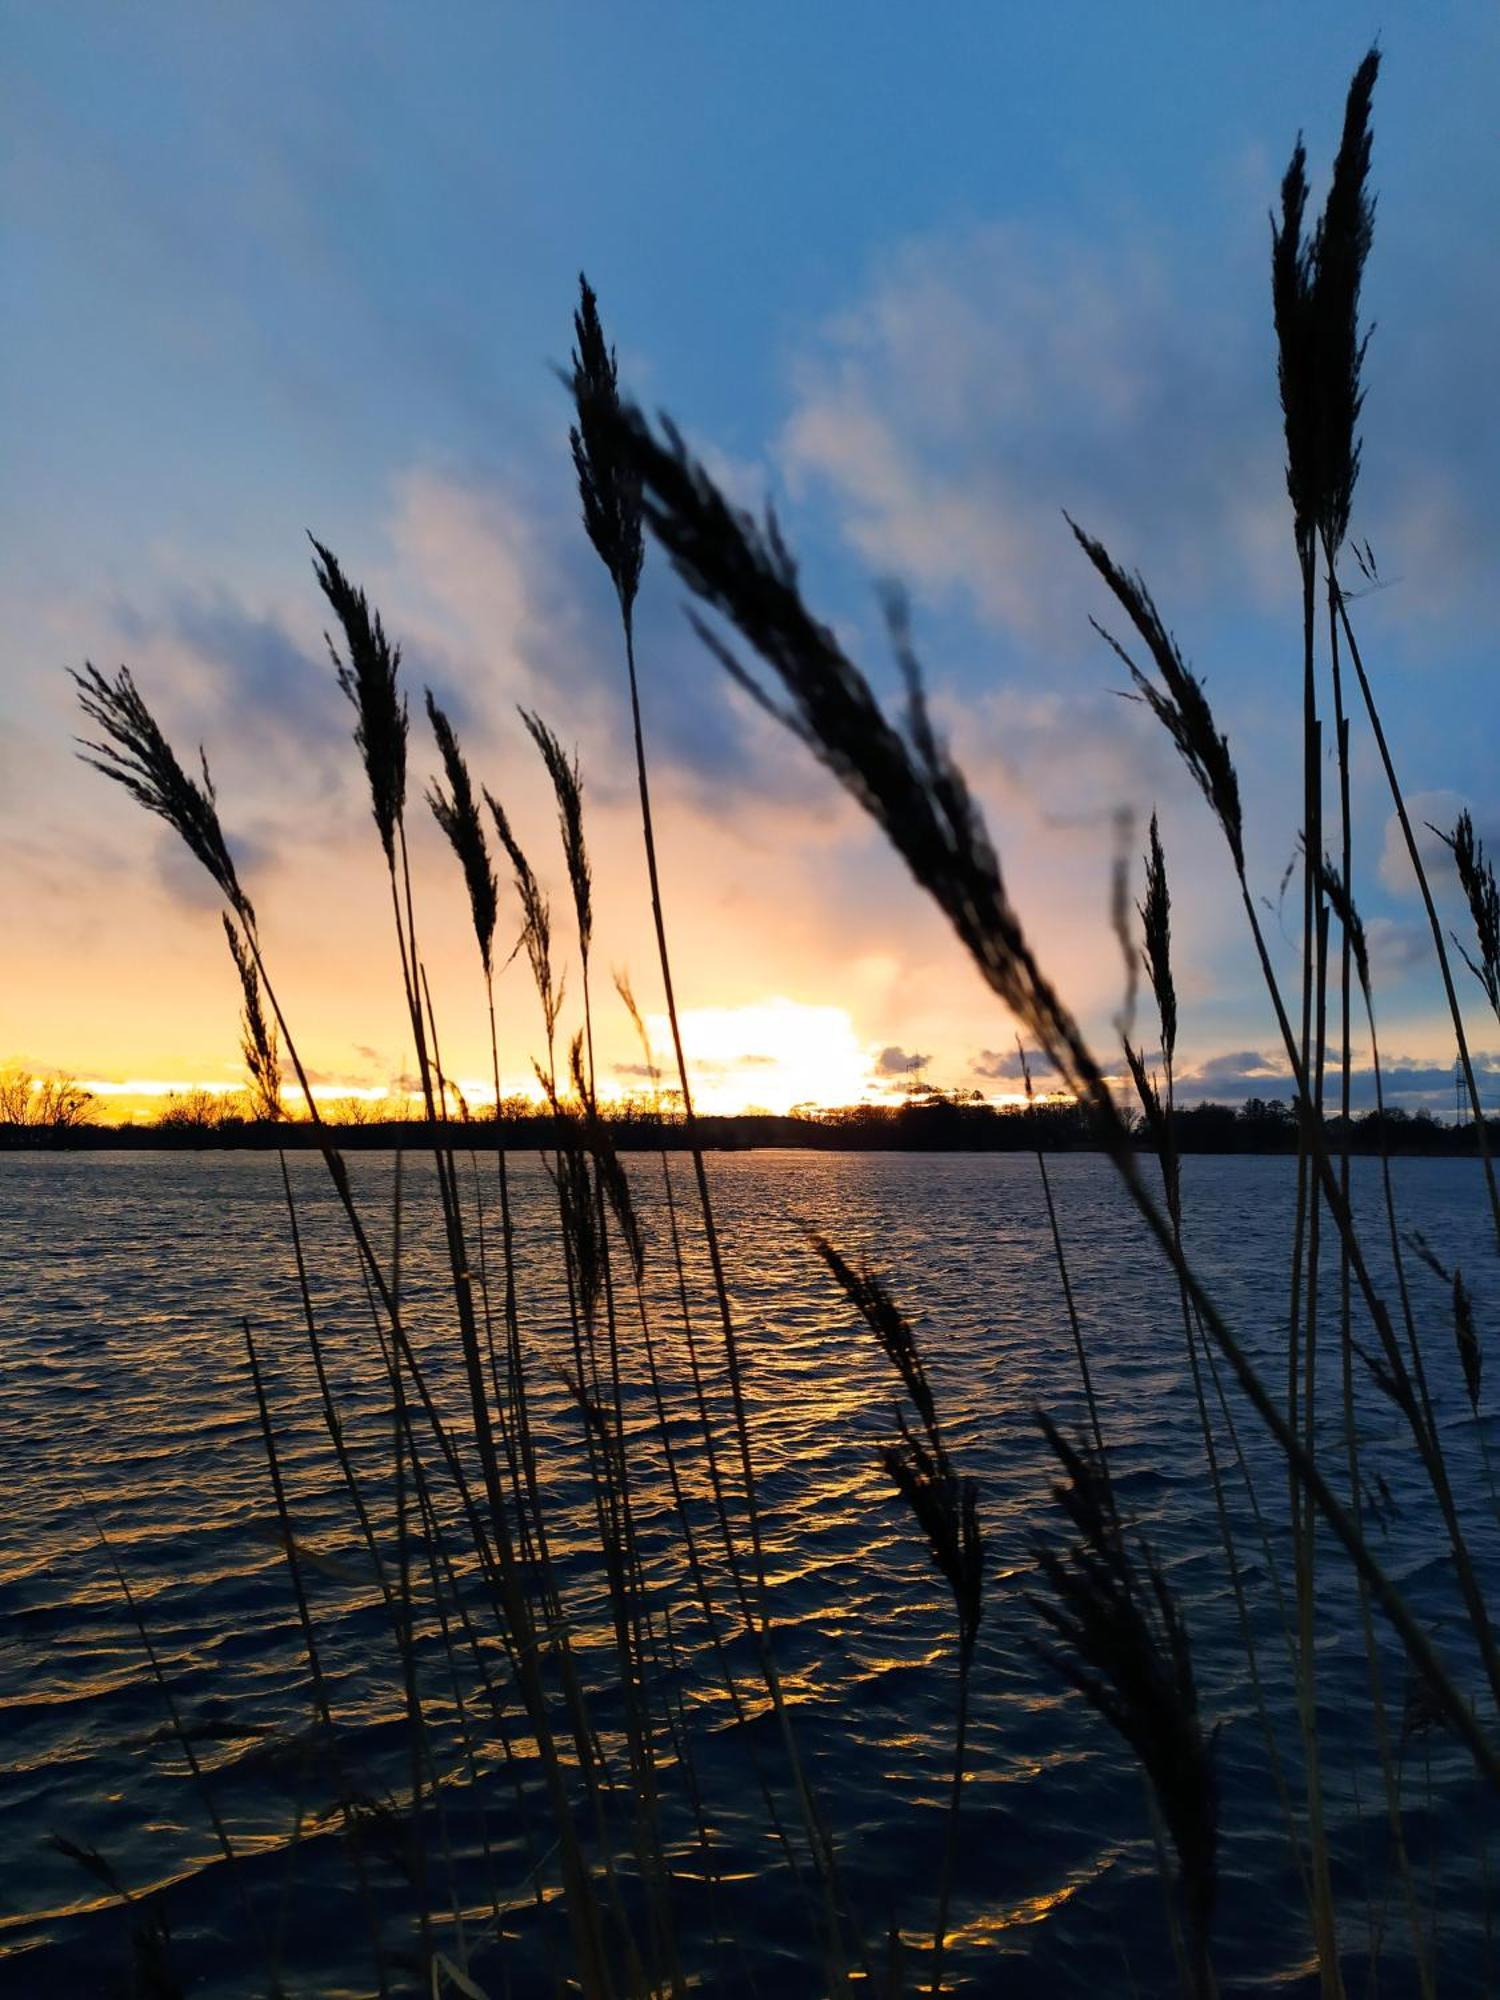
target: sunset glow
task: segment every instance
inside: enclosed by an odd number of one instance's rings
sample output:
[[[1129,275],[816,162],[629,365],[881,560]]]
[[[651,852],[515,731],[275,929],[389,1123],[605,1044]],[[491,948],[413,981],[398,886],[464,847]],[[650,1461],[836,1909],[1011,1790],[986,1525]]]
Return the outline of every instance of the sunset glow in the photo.
[[[859,1102],[871,1094],[871,1051],[861,1043],[848,1010],[841,1007],[809,1005],[778,996],[761,1003],[732,1008],[706,1007],[686,1009],[681,1021],[685,1052],[698,1107],[715,1112],[757,1108],[782,1114],[798,1104],[825,1107]],[[666,1016],[656,1015],[648,1023],[661,1068],[671,1069],[671,1044]]]
[[[237,1000],[203,871],[78,760],[69,665],[127,663],[182,756],[203,744],[288,1013],[319,1097],[382,1100],[413,1072],[383,878],[349,711],[328,661],[303,525],[335,545],[399,642],[411,721],[409,814],[418,920],[447,1060],[486,1102],[490,1047],[460,881],[421,798],[436,765],[422,690],[451,706],[476,780],[496,790],[552,903],[572,1034],[581,990],[552,797],[515,709],[536,709],[580,760],[601,966],[628,965],[668,1072],[613,595],[580,530],[557,379],[580,256],[608,302],[623,384],[649,404],[687,353],[715,358],[681,386],[681,414],[735,501],[773,500],[803,563],[809,602],[884,696],[897,691],[870,581],[888,575],[907,586],[939,724],[962,758],[1040,962],[1096,1044],[1112,1049],[1123,980],[1104,887],[1125,825],[1134,872],[1153,809],[1171,858],[1182,1028],[1178,1081],[1241,1102],[1280,1074],[1276,1029],[1203,806],[1088,622],[1105,611],[1060,512],[1119,534],[1208,679],[1242,777],[1252,890],[1274,893],[1300,794],[1268,674],[1294,594],[1262,343],[1262,168],[1307,112],[1280,68],[1227,88],[1235,117],[1178,134],[1206,163],[1169,216],[1123,228],[1081,154],[1061,210],[1035,199],[1044,93],[1012,132],[973,105],[968,158],[942,166],[954,126],[919,92],[902,127],[899,203],[768,158],[769,188],[737,172],[680,191],[684,214],[633,258],[651,203],[594,130],[582,165],[538,103],[413,135],[410,203],[378,195],[384,152],[328,135],[282,53],[247,39],[248,119],[198,120],[212,51],[168,59],[145,32],[89,59],[171,105],[159,119],[75,115],[69,68],[41,83],[15,197],[37,217],[21,238],[9,490],[1,563],[9,640],[0,711],[5,978],[0,988],[0,1063],[95,1083],[102,1116],[140,1116],[175,1090],[237,1088]],[[670,566],[648,545],[633,618],[679,1003],[705,1110],[853,1102],[921,1081],[1009,1102],[1013,1026],[870,827],[800,747],[751,709],[687,626]],[[1413,824],[1428,846],[1445,923],[1462,915],[1437,827],[1471,803],[1482,835],[1494,824],[1484,732],[1435,727],[1489,688],[1491,459],[1457,445],[1488,380],[1488,356],[1457,270],[1431,282],[1411,231],[1436,200],[1416,160],[1393,193],[1378,281],[1409,308],[1379,311],[1378,365],[1411,391],[1388,408],[1359,526],[1401,585],[1374,598],[1389,728],[1405,742]],[[1381,994],[1393,1102],[1448,1109],[1454,1036],[1424,948],[1425,917],[1377,769],[1355,764],[1351,804],[1368,867],[1357,887]],[[488,241],[512,143],[559,204],[544,229],[506,240],[503,285],[471,246]],[[531,1096],[542,1038],[523,956],[498,982],[504,1091]],[[601,1095],[637,1093],[639,1052],[602,979],[594,996]],[[1125,207],[1142,215],[1171,167],[1148,123]],[[1392,116],[1432,125],[1436,68],[1406,69]],[[735,93],[719,104],[727,158],[761,157]],[[390,269],[411,270],[410,324],[390,338]],[[168,171],[169,133],[192,130],[200,169]],[[759,245],[754,310],[737,308],[746,239]],[[1295,925],[1271,927],[1279,974],[1296,978]],[[503,953],[520,921],[502,869]],[[206,190],[259,189],[227,215]],[[129,505],[96,471],[129,467]],[[1444,661],[1439,700],[1413,662]],[[308,254],[264,260],[285,230]],[[622,24],[612,58],[636,74]]]
[[[801,1999],[1469,1992],[1492,1961],[1499,1781],[1500,785],[1496,785],[1498,8],[1254,7],[625,7],[598,0],[305,7],[1,3],[0,216],[7,266],[0,505],[0,1566],[0,1994]]]

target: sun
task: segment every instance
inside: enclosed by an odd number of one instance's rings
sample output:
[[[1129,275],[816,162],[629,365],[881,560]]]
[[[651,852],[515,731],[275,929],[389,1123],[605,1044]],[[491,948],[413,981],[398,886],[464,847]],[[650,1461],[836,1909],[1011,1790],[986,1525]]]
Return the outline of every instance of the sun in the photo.
[[[752,1107],[782,1114],[797,1105],[833,1106],[854,1103],[870,1094],[870,1056],[847,1010],[839,1006],[810,1004],[779,996],[737,1007],[704,1007],[683,1011],[680,1022],[695,1106],[705,1112],[735,1113]],[[671,1077],[671,1036],[665,1014],[649,1016],[648,1029],[664,1075]]]

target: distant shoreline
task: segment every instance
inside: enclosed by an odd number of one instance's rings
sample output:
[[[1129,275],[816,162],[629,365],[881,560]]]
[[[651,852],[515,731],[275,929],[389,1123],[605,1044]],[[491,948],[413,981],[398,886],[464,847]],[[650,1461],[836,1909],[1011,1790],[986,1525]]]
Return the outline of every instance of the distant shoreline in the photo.
[[[711,1151],[792,1150],[834,1152],[1097,1152],[1084,1116],[1069,1104],[1040,1103],[1028,1109],[947,1103],[896,1107],[860,1107],[814,1116],[765,1114],[703,1115],[697,1120],[702,1147]],[[580,1128],[542,1115],[502,1120],[439,1124],[418,1120],[316,1126],[302,1120],[277,1123],[230,1121],[214,1125],[148,1125],[0,1126],[0,1152],[316,1151],[326,1144],[344,1152],[450,1149],[519,1152],[554,1150],[565,1131],[580,1139]],[[1295,1155],[1298,1129],[1286,1104],[1253,1100],[1246,1106],[1198,1105],[1177,1110],[1175,1140],[1180,1153],[1258,1156]],[[1445,1124],[1426,1112],[1387,1111],[1382,1122],[1373,1112],[1351,1120],[1348,1150],[1357,1155],[1376,1155],[1383,1149],[1393,1156],[1477,1157],[1474,1126]],[[619,1152],[688,1150],[687,1130],[678,1120],[627,1117],[603,1120],[610,1141]],[[1339,1118],[1324,1121],[1329,1147],[1341,1151],[1344,1136]],[[1500,1153],[1500,1118],[1485,1121],[1492,1149]]]

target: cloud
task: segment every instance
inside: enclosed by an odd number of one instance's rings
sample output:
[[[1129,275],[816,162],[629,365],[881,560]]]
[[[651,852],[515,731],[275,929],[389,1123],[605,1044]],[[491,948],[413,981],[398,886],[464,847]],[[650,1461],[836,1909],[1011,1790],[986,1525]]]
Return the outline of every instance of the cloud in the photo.
[[[347,719],[330,696],[332,669],[325,650],[304,645],[274,613],[249,611],[223,590],[204,596],[175,598],[161,625],[204,663],[220,671],[222,692],[236,722],[257,729],[277,730],[304,739],[310,734],[326,737],[347,733]],[[315,601],[309,593],[309,614]]]
[[[872,1066],[873,1074],[882,1079],[908,1076],[922,1069],[931,1059],[929,1054],[910,1052],[896,1045],[888,1045],[879,1051]]]
[[[513,702],[533,706],[582,746],[586,780],[605,797],[631,795],[635,784],[625,658],[613,592],[571,509],[548,506],[517,487],[416,468],[396,481],[391,529],[391,604],[411,615],[409,661],[419,659],[459,724],[492,729]],[[636,651],[648,745],[659,785],[674,785],[717,812],[745,795],[785,802],[806,795],[807,773],[803,760],[787,757],[784,733],[751,710],[682,618],[679,590],[646,589],[636,608]]]
[[[491,721],[505,699],[531,702],[561,684],[572,692],[580,676],[577,610],[555,601],[551,555],[528,512],[498,484],[464,480],[418,466],[395,479],[387,530],[390,542],[389,589],[419,639],[407,645],[407,672],[417,682],[429,680],[460,726],[474,720],[476,698],[483,689],[482,719]]]
[[[1022,805],[1031,824],[1052,833],[1088,828],[1115,830],[1121,810],[1145,812],[1152,801],[1181,785],[1170,743],[1145,709],[1107,687],[1077,691],[1006,684],[962,699],[949,692],[934,697],[933,706],[972,781],[993,784],[1002,802]]]
[[[1454,1064],[1400,1056],[1382,1057],[1381,1086],[1386,1106],[1411,1110],[1425,1107],[1440,1115],[1453,1116],[1456,1101]],[[1480,1051],[1471,1054],[1482,1106],[1489,1116],[1500,1110],[1500,1054]],[[1356,1109],[1370,1109],[1375,1103],[1374,1071],[1362,1067],[1352,1074],[1352,1097]],[[1462,1097],[1462,1117],[1469,1117],[1466,1089]]]
[[[590,792],[603,801],[633,799],[635,784],[624,655],[612,591],[571,510],[531,494],[523,480],[463,475],[418,464],[392,477],[374,533],[338,541],[337,552],[354,581],[367,590],[402,652],[402,675],[413,717],[413,785],[427,766],[421,692],[430,685],[476,757],[513,743],[516,705],[532,706],[580,748]],[[323,635],[329,614],[308,567],[298,563],[272,593],[253,598],[184,584],[177,576],[147,577],[105,608],[107,644],[130,659],[175,742],[206,745],[227,800],[248,795],[242,766],[249,765],[255,804],[317,796],[350,808],[363,796],[348,707],[338,690]],[[658,788],[719,812],[742,797],[799,807],[806,821],[832,827],[842,810],[831,788],[811,781],[806,759],[788,755],[783,733],[748,709],[681,617],[679,592],[659,590],[642,595],[636,646],[648,742]]]
[[[1394,981],[1427,965],[1432,952],[1431,931],[1425,922],[1407,921],[1381,915],[1371,918],[1365,925],[1366,939],[1373,972],[1376,978]]]
[[[1253,1050],[1238,1050],[1207,1057],[1177,1076],[1178,1096],[1186,1102],[1203,1100],[1237,1104],[1250,1097],[1291,1099],[1294,1087],[1289,1067],[1281,1057]],[[1411,1110],[1423,1108],[1451,1116],[1455,1100],[1453,1064],[1397,1054],[1381,1058],[1380,1084],[1386,1106]],[[1480,1051],[1472,1057],[1486,1110],[1500,1109],[1500,1053]],[[1359,1052],[1351,1070],[1351,1102],[1356,1113],[1376,1107],[1376,1075],[1365,1054]],[[1339,1088],[1336,1070],[1330,1067],[1325,1101],[1330,1111],[1336,1109]]]
[[[1098,244],[1065,229],[994,220],[913,239],[883,258],[855,304],[823,324],[794,367],[794,406],[780,438],[780,460],[793,493],[827,493],[841,511],[844,536],[864,560],[938,593],[962,594],[996,630],[1080,644],[1081,561],[1060,515],[1063,508],[1149,576],[1164,605],[1233,602],[1284,613],[1295,591],[1265,284],[1263,203],[1227,219],[1212,269],[1162,232]],[[1495,611],[1497,480],[1488,430],[1472,416],[1490,372],[1486,330],[1500,310],[1500,279],[1472,257],[1433,266],[1430,245],[1388,242],[1383,262],[1422,261],[1426,286],[1402,288],[1400,313],[1385,312],[1369,357],[1366,469],[1356,500],[1356,531],[1372,540],[1390,584],[1380,615],[1418,624]]]
[[[225,589],[199,590],[166,578],[108,606],[113,641],[130,660],[145,693],[183,754],[204,743],[215,769],[241,758],[254,766],[260,796],[282,779],[299,789],[334,781],[352,725],[321,635],[321,603],[308,572],[306,589],[284,603],[248,604]]]
[[[152,833],[152,853],[157,879],[169,895],[186,909],[212,913],[223,908],[223,896],[198,859],[185,847],[175,832],[157,827]],[[227,831],[238,874],[253,902],[276,859],[276,848],[269,838],[229,825]]]
[[[1408,795],[1406,803],[1412,831],[1425,872],[1434,885],[1452,871],[1452,861],[1442,836],[1432,828],[1452,829],[1466,802],[1458,793],[1446,790],[1429,790]],[[1394,897],[1417,898],[1420,892],[1398,816],[1393,810],[1386,818],[1378,867],[1381,882]]]
[[[985,1049],[971,1060],[970,1067],[977,1076],[996,1081],[1023,1081],[1027,1065],[1034,1081],[1052,1078],[1056,1073],[1049,1059],[1040,1050],[1026,1049],[1024,1065],[1021,1050],[997,1051]]]
[[[1230,1101],[1248,1096],[1289,1095],[1292,1085],[1291,1072],[1283,1056],[1246,1049],[1217,1054],[1179,1072],[1176,1082],[1179,1095],[1186,1098],[1216,1098]]]
[[[1240,316],[1202,293],[1189,298],[1144,240],[1109,250],[1005,222],[910,243],[887,261],[855,307],[827,324],[796,372],[796,403],[780,443],[792,490],[825,489],[844,510],[845,534],[864,559],[936,590],[965,592],[990,624],[1029,638],[1078,625],[1084,572],[1060,511],[1065,507],[1130,558],[1146,561],[1165,595],[1204,594],[1227,583],[1264,601],[1284,602],[1291,587],[1277,429],[1262,340],[1252,337]]]

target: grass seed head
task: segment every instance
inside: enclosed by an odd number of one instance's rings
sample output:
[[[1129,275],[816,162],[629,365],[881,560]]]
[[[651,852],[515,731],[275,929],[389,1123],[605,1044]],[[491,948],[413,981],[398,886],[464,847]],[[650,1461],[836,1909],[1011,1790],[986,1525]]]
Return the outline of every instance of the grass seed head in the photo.
[[[1326,857],[1316,873],[1325,898],[1348,938],[1362,990],[1368,1004],[1373,1001],[1367,936],[1363,923],[1344,879],[1331,860]]]
[[[546,766],[556,796],[564,853],[574,900],[581,955],[586,961],[592,940],[592,877],[582,821],[581,782],[577,757],[565,752],[558,737],[535,713],[522,709],[520,715]]]
[[[953,1593],[964,1655],[972,1650],[982,1616],[984,1540],[978,1521],[978,1488],[971,1478],[957,1476],[947,1459],[939,1459],[922,1439],[908,1432],[899,1440],[882,1445],[881,1454],[886,1471],[925,1534],[934,1563]]]
[[[216,795],[204,751],[199,752],[201,780],[187,775],[135,685],[129,669],[122,666],[112,681],[87,662],[82,673],[72,674],[84,714],[102,731],[104,740],[80,739],[82,760],[116,782],[149,811],[167,821],[206,870],[245,927],[254,930],[255,912],[239,881],[218,814]]]
[[[1482,1354],[1474,1316],[1472,1299],[1459,1269],[1455,1268],[1452,1283],[1452,1300],[1456,1343],[1471,1408],[1476,1416],[1482,1376]]]
[[[1373,236],[1374,204],[1368,185],[1371,160],[1371,104],[1380,61],[1379,51],[1371,48],[1352,78],[1327,201],[1310,237],[1305,234],[1308,196],[1305,148],[1299,138],[1282,185],[1280,219],[1272,222],[1272,290],[1287,457],[1287,483],[1299,556],[1308,564],[1320,539],[1332,561],[1346,538],[1361,454],[1358,427],[1364,396],[1362,373],[1369,338],[1358,321],[1363,276]]]
[[[550,906],[498,800],[486,787],[483,795],[490,809],[498,837],[512,865],[514,883],[522,909],[523,939],[544,1015],[549,1045],[553,1040],[562,1004],[562,986],[554,982],[551,957],[551,927]]]
[[[1182,1905],[1199,1955],[1206,1955],[1216,1893],[1219,1797],[1212,1738],[1204,1736],[1186,1628],[1166,1577],[1144,1544],[1135,1556],[1128,1549],[1101,1473],[1088,1451],[1069,1444],[1046,1417],[1039,1414],[1040,1425],[1066,1476],[1053,1492],[1080,1539],[1065,1554],[1040,1544],[1035,1554],[1053,1595],[1029,1599],[1059,1643],[1040,1642],[1036,1650],[1062,1679],[1079,1691],[1129,1744],[1143,1767],[1177,1854]]]
[[[574,315],[575,346],[572,354],[570,383],[576,418],[570,437],[586,532],[614,582],[623,615],[629,618],[644,561],[640,481],[631,458],[620,449],[619,398],[615,356],[603,333],[596,295],[580,273],[580,304]]]
[[[447,792],[435,780],[425,794],[435,818],[460,862],[468,891],[473,925],[487,980],[493,971],[493,942],[498,910],[497,882],[467,764],[450,721],[428,689],[426,693],[426,709],[444,764]]]
[[[250,945],[227,913],[223,913],[223,926],[242,989],[242,1053],[251,1079],[254,1114],[271,1123],[285,1115],[281,1100],[281,1071],[276,1027],[265,1011],[258,969]]]
[[[1178,1027],[1177,1000],[1171,962],[1170,894],[1157,815],[1153,812],[1150,824],[1148,853],[1145,858],[1146,894],[1137,907],[1143,929],[1143,960],[1158,1008],[1162,1055],[1169,1068],[1173,1061]]]
[[[1450,1291],[1456,1346],[1471,1408],[1476,1415],[1482,1379],[1482,1355],[1471,1295],[1458,1266],[1450,1272],[1421,1233],[1413,1231],[1408,1239],[1419,1259]]]
[[[1466,808],[1460,815],[1452,835],[1440,834],[1452,853],[1474,927],[1478,960],[1459,942],[1460,951],[1470,969],[1483,988],[1493,1011],[1500,1017],[1500,895],[1493,868],[1475,831],[1470,813]]]
[[[1237,777],[1225,736],[1218,731],[1203,686],[1188,667],[1140,575],[1120,569],[1100,543],[1069,519],[1069,525],[1083,550],[1126,613],[1154,662],[1161,681],[1159,686],[1142,671],[1117,639],[1096,622],[1095,629],[1127,667],[1137,692],[1167,730],[1223,830],[1238,872],[1244,869],[1242,814]]]
[[[952,1588],[965,1658],[971,1652],[982,1613],[984,1545],[977,1514],[978,1488],[974,1481],[957,1474],[944,1440],[934,1398],[913,1329],[879,1277],[867,1267],[857,1272],[824,1236],[810,1230],[809,1239],[895,1369],[917,1414],[922,1434],[916,1434],[898,1406],[899,1437],[880,1448],[884,1467],[926,1536],[934,1562]]]
[[[310,536],[315,551],[314,574],[340,625],[345,647],[342,657],[331,635],[325,635],[340,686],[356,711],[355,739],[363,758],[371,792],[372,809],[388,865],[395,866],[395,839],[405,805],[408,722],[406,702],[397,685],[401,649],[388,641],[379,615],[369,605],[365,592],[348,581],[332,551]]]

